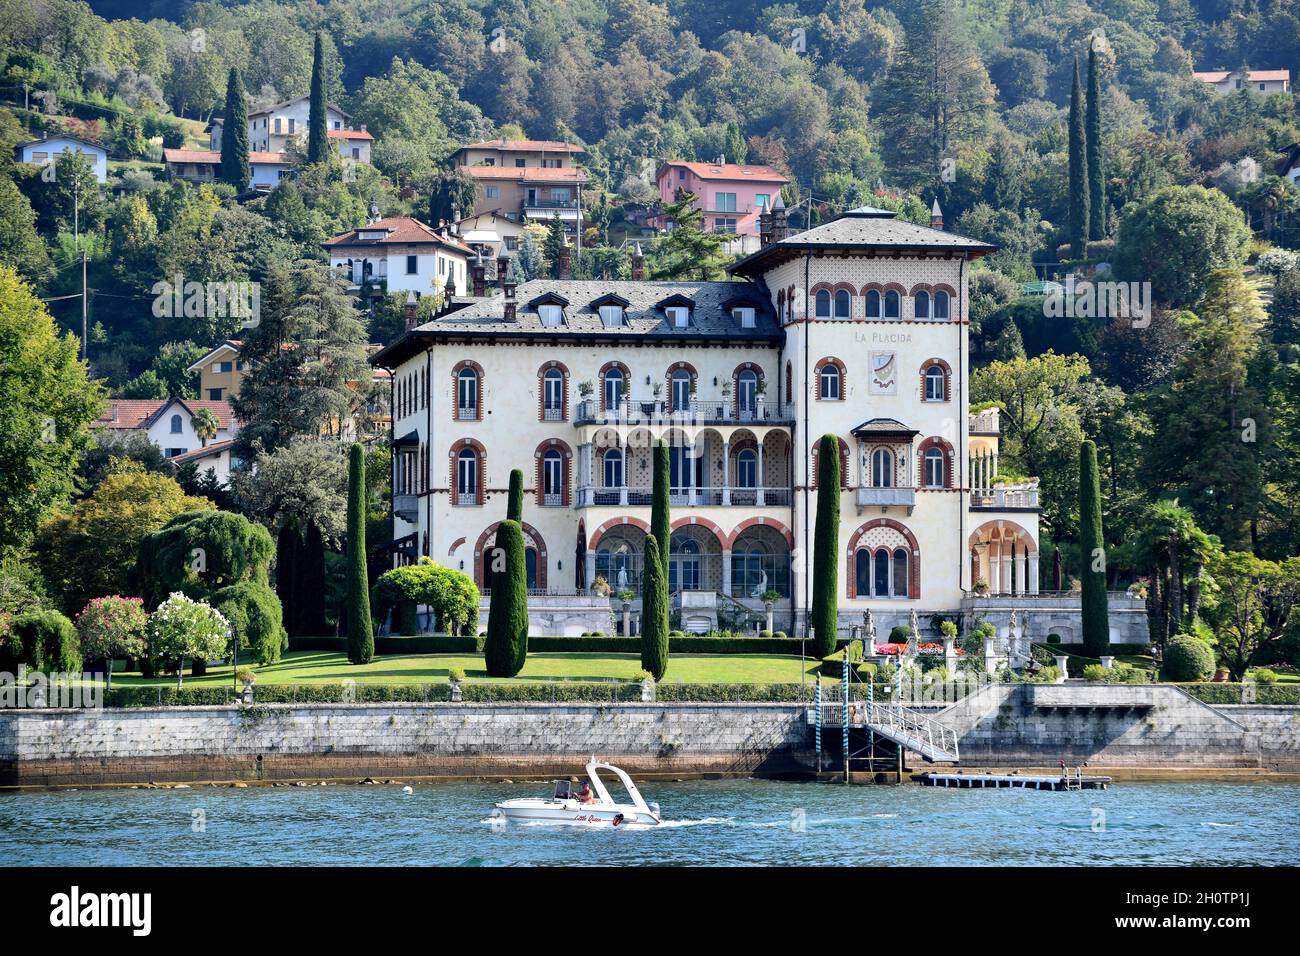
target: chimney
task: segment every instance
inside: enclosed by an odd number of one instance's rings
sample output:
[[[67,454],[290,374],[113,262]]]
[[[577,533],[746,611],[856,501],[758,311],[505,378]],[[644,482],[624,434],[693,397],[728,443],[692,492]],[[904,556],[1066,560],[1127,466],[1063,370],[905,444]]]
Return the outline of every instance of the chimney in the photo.
[[[506,258],[506,268],[501,283],[504,295],[504,319],[508,322],[514,322],[516,318],[516,310],[517,304],[515,298],[516,285],[510,259]]]
[[[563,280],[567,280],[571,278],[571,270],[570,251],[566,241],[559,251],[558,256],[557,270],[559,279]]]
[[[641,247],[639,242],[635,243],[631,259],[632,277],[632,281],[645,281],[645,276],[644,259]]]
[[[787,216],[786,209],[782,195],[778,192],[773,204],[771,216],[771,243],[778,243],[787,237]]]
[[[772,244],[772,217],[768,206],[768,202],[765,197],[760,203],[759,227],[760,235],[760,248],[764,248]]]
[[[417,300],[414,291],[408,291],[408,295],[404,306],[405,324],[406,331],[410,331],[416,327],[417,323]]]
[[[499,288],[503,284],[509,271],[510,257],[506,251],[503,243],[496,261],[496,281]]]
[[[471,269],[472,279],[473,296],[477,298],[486,296],[486,267],[481,250],[476,255]]]
[[[936,196],[932,205],[930,224],[931,228],[938,229],[943,229],[944,224],[943,215]]]

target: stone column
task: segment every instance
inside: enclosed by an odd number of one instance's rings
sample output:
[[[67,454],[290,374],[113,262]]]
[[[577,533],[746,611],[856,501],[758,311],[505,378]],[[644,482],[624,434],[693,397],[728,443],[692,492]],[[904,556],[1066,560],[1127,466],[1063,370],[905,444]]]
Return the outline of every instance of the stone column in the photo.
[[[993,637],[985,636],[983,640],[984,645],[983,650],[985,668],[985,672],[991,675],[996,668],[995,664],[996,658],[996,651]]]
[[[1032,595],[1039,594],[1039,557],[1037,552],[1031,552],[1028,557],[1028,574],[1027,581],[1028,585],[1027,592]]]
[[[1008,552],[1006,540],[1004,538],[1000,551],[1000,556],[1002,583],[1002,593],[1009,594],[1013,594],[1012,567],[1012,555]]]
[[[943,640],[943,652],[945,665],[949,671],[950,675],[955,673],[957,661],[955,650],[955,644],[953,638],[945,637]]]
[[[687,497],[688,505],[693,506],[697,504],[697,497],[695,477],[696,457],[695,440],[693,436],[689,441],[687,448],[686,463],[686,485],[688,493]]]
[[[730,443],[729,439],[723,441],[723,486],[721,502],[722,506],[730,506],[730,501],[729,451]]]
[[[722,567],[721,571],[722,589],[723,594],[730,596],[732,591],[732,571],[731,560],[732,552],[729,550],[722,550]]]
[[[760,439],[757,443],[756,506],[765,506],[765,500],[764,487],[765,483],[764,450],[763,442]]]
[[[989,575],[989,588],[990,594],[1002,594],[1001,579],[1001,561],[1000,557],[1001,541],[990,541],[988,553]]]
[[[1068,657],[1065,655],[1055,655],[1055,663],[1060,673],[1057,683],[1064,683],[1067,677],[1067,665]]]
[[[589,589],[594,582],[596,574],[596,552],[592,549],[588,549],[586,553],[586,559],[584,563],[585,579],[586,587]]]
[[[1022,594],[1027,593],[1026,563],[1025,554],[1023,548],[1019,546],[1019,541],[1015,547],[1014,545],[1016,568],[1015,580],[1017,583],[1017,593]]]
[[[1109,670],[1113,668],[1115,659],[1115,656],[1101,656],[1100,660],[1102,667]]]

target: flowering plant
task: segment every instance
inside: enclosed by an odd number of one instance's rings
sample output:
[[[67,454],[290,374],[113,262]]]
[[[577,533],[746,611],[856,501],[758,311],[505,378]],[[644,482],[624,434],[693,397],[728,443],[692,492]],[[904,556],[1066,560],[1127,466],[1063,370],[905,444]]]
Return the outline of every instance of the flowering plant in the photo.
[[[148,617],[140,598],[110,595],[92,599],[77,616],[74,623],[85,655],[92,659],[134,658],[144,654],[146,647],[146,633]]]
[[[147,630],[149,653],[154,659],[169,662],[179,662],[178,675],[186,657],[207,660],[221,656],[229,650],[230,626],[225,617],[206,603],[192,600],[180,592],[173,592],[150,617]]]

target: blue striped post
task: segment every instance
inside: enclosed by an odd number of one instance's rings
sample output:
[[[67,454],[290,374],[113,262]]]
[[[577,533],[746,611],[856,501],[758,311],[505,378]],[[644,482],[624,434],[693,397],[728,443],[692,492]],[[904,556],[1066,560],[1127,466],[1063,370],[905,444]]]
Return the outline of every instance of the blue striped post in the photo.
[[[843,747],[845,774],[845,783],[848,784],[849,754],[849,698],[850,694],[849,673],[849,655],[847,646],[844,651],[842,678],[842,713]]]
[[[817,755],[818,769],[820,771],[822,748],[822,692],[820,676],[817,676],[815,684],[815,747]]]

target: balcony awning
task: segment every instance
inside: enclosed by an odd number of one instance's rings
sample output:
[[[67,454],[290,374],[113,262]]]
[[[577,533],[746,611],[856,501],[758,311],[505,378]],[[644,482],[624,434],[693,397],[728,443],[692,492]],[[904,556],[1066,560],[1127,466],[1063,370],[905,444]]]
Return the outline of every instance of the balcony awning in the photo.
[[[417,431],[413,430],[406,434],[393,440],[393,446],[418,446],[419,442],[419,436]]]
[[[896,420],[888,418],[876,418],[865,421],[854,428],[851,433],[856,437],[863,439],[892,439],[909,441],[920,434],[919,430],[913,429]]]

